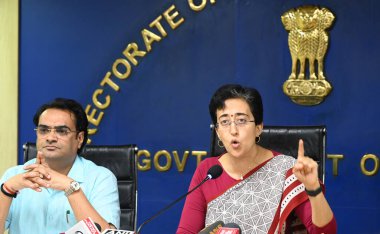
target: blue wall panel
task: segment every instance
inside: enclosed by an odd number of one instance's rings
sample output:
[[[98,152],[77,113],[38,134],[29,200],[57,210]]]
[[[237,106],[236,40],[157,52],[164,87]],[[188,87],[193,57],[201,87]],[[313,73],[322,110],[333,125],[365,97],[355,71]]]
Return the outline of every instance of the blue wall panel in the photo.
[[[225,83],[239,83],[256,87],[261,91],[265,108],[264,125],[314,125],[325,124],[327,128],[327,154],[344,154],[344,159],[339,162],[338,175],[333,176],[331,160],[327,160],[326,169],[327,197],[335,213],[340,233],[379,233],[380,229],[376,223],[380,216],[380,198],[379,175],[364,176],[360,168],[360,159],[366,154],[380,155],[378,140],[380,129],[378,117],[380,113],[378,91],[379,84],[378,69],[380,49],[380,16],[376,13],[380,7],[380,2],[374,0],[358,1],[275,1],[262,0],[218,1],[213,5],[209,2],[202,11],[196,12],[190,9],[187,1],[150,1],[146,0],[134,1],[117,0],[111,1],[79,1],[21,0],[20,39],[20,91],[19,144],[35,139],[32,120],[33,115],[38,105],[58,96],[75,98],[85,106],[93,105],[92,98],[94,91],[101,88],[100,83],[117,58],[124,58],[122,53],[128,44],[136,42],[141,50],[146,50],[140,32],[145,28],[159,35],[158,29],[150,29],[149,24],[173,4],[185,21],[174,30],[162,19],[162,25],[168,34],[159,42],[153,42],[151,51],[138,60],[138,66],[132,65],[129,79],[112,78],[121,89],[117,92],[108,87],[104,87],[104,95],[111,95],[111,105],[104,110],[104,116],[95,135],[91,136],[92,144],[119,144],[134,143],[151,154],[151,159],[159,150],[167,150],[173,160],[172,167],[167,172],[160,172],[153,165],[151,170],[139,172],[139,201],[138,222],[142,222],[164,206],[186,192],[190,180],[196,166],[196,156],[190,156],[183,172],[179,172],[175,164],[172,151],[177,151],[181,158],[185,151],[208,151],[210,138],[208,107],[209,98],[218,86]],[[294,104],[282,91],[282,85],[290,74],[291,63],[287,40],[288,35],[279,18],[284,12],[301,5],[312,4],[329,8],[336,17],[333,26],[329,31],[330,45],[325,58],[325,73],[334,89],[324,102],[317,106],[307,107]],[[178,223],[183,202],[144,227],[143,233],[174,233]]]

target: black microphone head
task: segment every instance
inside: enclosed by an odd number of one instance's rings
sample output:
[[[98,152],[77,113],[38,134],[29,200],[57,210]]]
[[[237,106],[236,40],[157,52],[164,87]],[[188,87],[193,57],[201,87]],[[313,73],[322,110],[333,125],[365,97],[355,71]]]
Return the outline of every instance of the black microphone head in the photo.
[[[221,166],[216,164],[216,165],[213,166],[208,170],[207,175],[210,176],[210,179],[215,179],[217,178],[222,174],[223,170]]]
[[[239,234],[243,234],[242,233],[240,226],[235,223],[226,223],[224,226],[224,227],[233,228],[239,229]]]
[[[101,227],[98,223],[94,223],[96,227],[98,230],[98,231],[102,231],[101,228]]]

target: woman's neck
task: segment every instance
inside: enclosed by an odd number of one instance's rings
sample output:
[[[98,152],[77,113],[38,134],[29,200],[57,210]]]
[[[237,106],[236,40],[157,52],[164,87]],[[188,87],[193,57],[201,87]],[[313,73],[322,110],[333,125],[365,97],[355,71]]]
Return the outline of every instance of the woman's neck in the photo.
[[[252,170],[273,156],[273,154],[268,150],[256,145],[254,149],[250,151],[250,153],[245,156],[239,157],[235,157],[228,153],[227,153],[221,157],[220,161],[223,167],[229,175],[233,178],[242,180],[245,175]]]

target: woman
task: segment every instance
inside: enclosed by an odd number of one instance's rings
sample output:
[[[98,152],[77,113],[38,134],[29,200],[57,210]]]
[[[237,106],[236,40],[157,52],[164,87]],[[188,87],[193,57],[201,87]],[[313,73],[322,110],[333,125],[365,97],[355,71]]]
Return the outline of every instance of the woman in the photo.
[[[239,225],[243,233],[290,233],[290,223],[294,224],[294,218],[291,214],[293,210],[309,233],[336,233],[336,221],[332,211],[322,191],[318,178],[317,163],[304,155],[303,143],[300,139],[297,160],[262,147],[256,144],[263,129],[263,109],[261,97],[256,89],[234,85],[226,85],[219,88],[213,96],[209,105],[210,114],[219,138],[227,152],[221,156],[208,158],[201,162],[195,172],[190,185],[190,190],[202,181],[206,176],[208,169],[215,164],[222,165],[223,173],[219,178],[209,181],[188,196],[185,203],[177,233],[198,233],[205,227],[217,221],[222,221],[226,223],[235,223]]]

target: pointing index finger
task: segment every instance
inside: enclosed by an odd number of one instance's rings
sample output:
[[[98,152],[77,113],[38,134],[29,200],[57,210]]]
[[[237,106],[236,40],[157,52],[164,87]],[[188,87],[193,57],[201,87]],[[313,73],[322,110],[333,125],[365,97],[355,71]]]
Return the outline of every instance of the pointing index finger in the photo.
[[[298,157],[296,158],[300,158],[304,157],[304,147],[303,140],[301,139],[299,140],[298,153]]]

